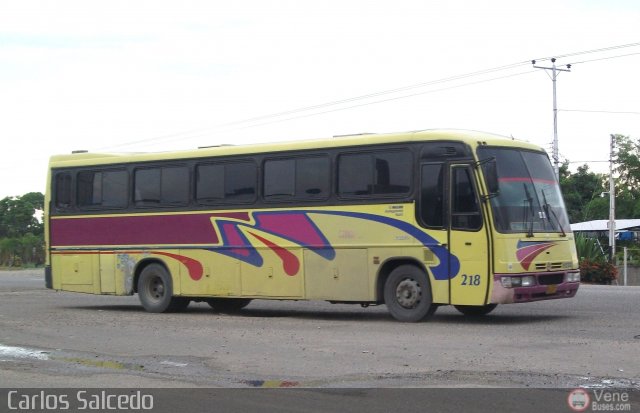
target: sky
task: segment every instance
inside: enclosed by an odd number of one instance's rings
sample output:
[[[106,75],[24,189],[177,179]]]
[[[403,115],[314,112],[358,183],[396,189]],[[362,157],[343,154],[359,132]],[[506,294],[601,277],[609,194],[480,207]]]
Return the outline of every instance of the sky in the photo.
[[[79,150],[95,152],[149,152],[189,149],[201,146],[289,141],[368,132],[381,133],[443,128],[479,130],[533,142],[550,151],[553,138],[552,83],[547,70],[532,68],[531,60],[549,68],[553,56],[561,69],[571,64],[571,72],[561,72],[557,78],[558,134],[560,156],[576,167],[585,161],[598,173],[608,169],[609,150],[609,136],[616,133],[640,139],[640,3],[636,0],[542,0],[523,2],[495,0],[393,0],[244,0],[224,1],[160,0],[0,1],[0,179],[0,198],[45,191],[48,156]]]

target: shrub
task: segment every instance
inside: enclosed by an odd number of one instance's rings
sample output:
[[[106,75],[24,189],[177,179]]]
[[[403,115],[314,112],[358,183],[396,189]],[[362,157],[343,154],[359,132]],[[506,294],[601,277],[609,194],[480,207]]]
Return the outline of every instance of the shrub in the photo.
[[[580,263],[580,267],[581,281],[602,284],[610,284],[617,279],[617,268],[612,264],[608,262],[594,262],[584,258]]]
[[[617,269],[612,263],[608,262],[607,257],[597,241],[579,234],[577,234],[575,238],[576,247],[580,264],[581,281],[586,282],[602,284],[610,284],[617,279]]]

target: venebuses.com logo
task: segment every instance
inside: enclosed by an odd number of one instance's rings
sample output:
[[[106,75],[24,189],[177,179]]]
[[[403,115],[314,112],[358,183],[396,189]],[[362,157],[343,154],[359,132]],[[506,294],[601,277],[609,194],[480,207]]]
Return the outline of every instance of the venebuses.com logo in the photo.
[[[568,392],[567,402],[571,410],[575,412],[594,411],[631,411],[631,405],[628,391],[619,390],[597,389],[591,394],[586,389],[578,388]]]
[[[578,412],[583,412],[587,410],[590,404],[590,397],[588,392],[585,389],[579,388],[571,391],[568,396],[567,401],[569,406],[573,411]]]

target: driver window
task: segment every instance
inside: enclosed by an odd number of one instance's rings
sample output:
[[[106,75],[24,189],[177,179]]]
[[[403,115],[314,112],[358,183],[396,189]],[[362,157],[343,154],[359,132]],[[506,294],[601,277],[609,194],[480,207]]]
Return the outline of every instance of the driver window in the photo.
[[[479,206],[473,183],[473,176],[471,170],[467,167],[455,167],[452,169],[451,190],[452,197],[451,214],[451,225],[452,229],[469,230],[476,230],[480,228],[482,224]]]

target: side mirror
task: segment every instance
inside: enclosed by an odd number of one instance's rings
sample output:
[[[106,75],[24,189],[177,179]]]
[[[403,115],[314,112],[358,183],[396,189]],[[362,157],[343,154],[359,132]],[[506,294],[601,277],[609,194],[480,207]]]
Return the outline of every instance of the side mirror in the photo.
[[[496,196],[499,192],[499,186],[497,168],[497,164],[494,157],[482,162],[482,167],[489,196]]]

